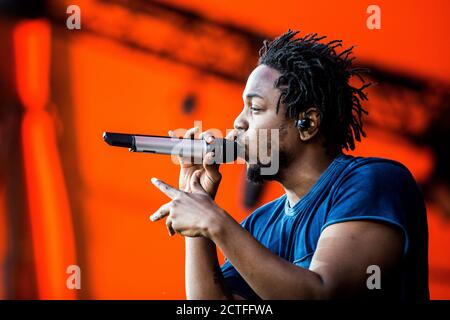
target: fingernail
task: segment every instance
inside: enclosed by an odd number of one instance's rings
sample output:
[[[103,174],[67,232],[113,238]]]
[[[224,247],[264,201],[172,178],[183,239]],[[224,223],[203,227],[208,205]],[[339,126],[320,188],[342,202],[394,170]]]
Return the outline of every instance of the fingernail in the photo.
[[[154,215],[151,215],[150,218],[151,221],[155,221],[155,219]]]
[[[152,183],[155,184],[156,184],[156,183],[158,179],[154,177],[152,177],[151,180]]]

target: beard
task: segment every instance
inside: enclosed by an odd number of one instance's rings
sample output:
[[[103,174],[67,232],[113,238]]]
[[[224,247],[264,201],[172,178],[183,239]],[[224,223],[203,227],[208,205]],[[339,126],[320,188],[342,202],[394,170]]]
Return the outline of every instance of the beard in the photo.
[[[280,180],[281,175],[281,171],[283,167],[287,167],[290,158],[287,153],[282,150],[279,150],[279,165],[278,169],[275,173],[271,174],[262,174],[262,169],[266,168],[270,168],[272,165],[272,161],[266,164],[259,163],[259,160],[257,164],[251,164],[247,165],[246,176],[247,180],[253,183],[258,184],[262,184],[266,181],[271,181]]]

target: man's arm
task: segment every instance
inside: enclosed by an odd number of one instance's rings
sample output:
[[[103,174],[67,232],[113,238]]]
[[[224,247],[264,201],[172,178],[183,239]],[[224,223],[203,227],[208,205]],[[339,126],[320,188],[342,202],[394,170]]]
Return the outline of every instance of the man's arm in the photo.
[[[202,237],[198,237],[194,238],[186,237],[185,242],[186,247],[185,266],[186,298],[191,300],[204,299],[213,299],[217,300],[226,299],[232,299],[233,297],[224,283],[217,256],[216,247],[214,243],[210,239]]]
[[[174,230],[187,237],[203,237],[211,239],[221,250],[254,291],[263,299],[326,299],[347,296],[353,297],[362,293],[366,282],[366,270],[369,265],[378,265],[385,276],[389,275],[401,259],[403,243],[402,233],[392,225],[365,220],[336,223],[325,228],[321,235],[309,269],[304,269],[293,264],[272,253],[258,241],[212,200],[199,183],[199,174],[194,174],[192,178],[192,193],[187,193],[175,188],[156,178],[152,178],[152,183],[173,200],[162,206],[150,218],[153,222],[167,216],[166,223],[168,230]],[[203,269],[211,271],[204,276],[209,282],[213,279],[211,269]],[[199,277],[199,272],[193,272]]]
[[[216,245],[210,239],[203,237],[195,237],[197,238],[185,237],[185,287],[187,299],[228,299],[233,297],[230,293],[222,279],[222,275],[217,257]],[[218,170],[219,165],[210,161],[211,154],[207,154],[203,160],[202,165],[193,163],[188,159],[179,158],[180,164],[179,189],[190,192],[190,181],[193,174],[198,174],[200,170],[202,177],[200,180],[202,186],[213,200],[221,180],[221,175]],[[204,138],[207,143],[212,143],[214,137],[212,132],[207,131],[200,134],[199,138]],[[197,126],[188,130],[184,134],[184,138],[194,138],[199,129]],[[176,133],[170,130],[168,133],[170,137],[176,137]]]
[[[392,226],[376,222],[363,220],[338,223],[328,226],[322,233],[309,270],[297,266],[272,253],[229,216],[225,213],[219,217],[211,227],[210,235],[212,240],[219,246],[225,255],[246,281],[259,296],[264,299],[327,299],[347,297],[354,297],[362,293],[366,285],[367,273],[367,267],[374,264],[379,266],[384,275],[389,274],[397,264],[402,255],[403,238],[401,232]]]

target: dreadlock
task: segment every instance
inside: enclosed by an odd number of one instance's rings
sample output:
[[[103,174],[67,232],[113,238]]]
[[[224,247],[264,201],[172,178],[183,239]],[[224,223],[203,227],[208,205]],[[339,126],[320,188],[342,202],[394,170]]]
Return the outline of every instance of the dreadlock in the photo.
[[[325,146],[328,152],[340,152],[344,148],[354,150],[355,146],[355,140],[361,141],[361,136],[367,136],[363,130],[362,116],[369,113],[360,105],[363,100],[367,100],[367,96],[363,90],[372,84],[366,83],[361,74],[369,70],[361,68],[355,68],[351,65],[355,57],[351,57],[353,46],[337,54],[335,49],[342,46],[342,40],[334,40],[327,43],[320,43],[326,36],[318,36],[317,33],[309,34],[300,38],[294,38],[299,31],[289,31],[270,42],[265,40],[259,52],[259,58],[258,65],[264,64],[279,71],[281,75],[275,83],[275,87],[280,88],[281,94],[277,106],[277,113],[281,103],[286,105],[286,116],[296,120],[300,113],[313,106],[321,116],[321,129],[325,136]],[[361,80],[362,86],[357,88],[350,85],[349,81],[353,75]]]

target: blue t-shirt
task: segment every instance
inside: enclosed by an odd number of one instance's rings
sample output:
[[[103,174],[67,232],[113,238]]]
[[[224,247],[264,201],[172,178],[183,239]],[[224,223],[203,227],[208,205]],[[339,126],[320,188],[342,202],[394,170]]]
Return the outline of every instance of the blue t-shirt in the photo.
[[[405,300],[425,300],[429,298],[428,289],[428,242],[426,211],[423,197],[413,177],[406,167],[396,161],[371,157],[355,157],[343,154],[339,154],[305,195],[293,207],[289,206],[286,194],[258,208],[241,223],[242,227],[249,231],[255,238],[273,253],[300,267],[308,269],[322,231],[331,224],[354,220],[373,220],[388,224],[402,231],[404,236],[402,265],[397,276],[397,286],[388,294],[390,298]],[[232,292],[249,299],[260,299],[227,259],[221,268],[225,280]]]

